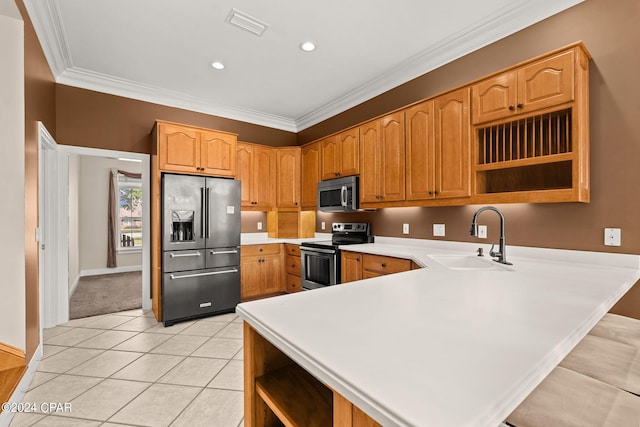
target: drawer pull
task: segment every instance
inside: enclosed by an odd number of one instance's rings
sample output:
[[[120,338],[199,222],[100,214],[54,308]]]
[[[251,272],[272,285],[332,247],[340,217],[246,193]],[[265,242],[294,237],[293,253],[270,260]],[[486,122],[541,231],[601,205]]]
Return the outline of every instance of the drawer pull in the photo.
[[[237,250],[233,250],[217,251],[211,250],[210,253],[211,255],[228,254],[237,254],[238,252]]]
[[[199,252],[194,252],[196,253],[181,254],[171,253],[169,254],[170,258],[189,257],[197,257],[201,256],[201,253]]]
[[[386,268],[386,263],[381,263],[381,267],[384,268]]]
[[[179,275],[171,274],[170,277],[171,280],[175,280],[188,278],[201,277],[216,275],[223,274],[236,273],[239,271],[238,270],[234,268],[235,269],[227,270],[210,272]]]
[[[201,303],[199,304],[200,308],[205,308],[213,306],[211,302],[204,302],[206,303]]]

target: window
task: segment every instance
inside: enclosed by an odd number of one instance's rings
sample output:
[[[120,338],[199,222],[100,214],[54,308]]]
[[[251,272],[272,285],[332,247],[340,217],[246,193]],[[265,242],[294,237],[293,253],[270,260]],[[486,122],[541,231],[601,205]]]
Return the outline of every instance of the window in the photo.
[[[119,242],[118,246],[119,250],[140,250],[142,246],[142,182],[140,178],[131,178],[119,173],[117,177],[118,189],[118,238]]]

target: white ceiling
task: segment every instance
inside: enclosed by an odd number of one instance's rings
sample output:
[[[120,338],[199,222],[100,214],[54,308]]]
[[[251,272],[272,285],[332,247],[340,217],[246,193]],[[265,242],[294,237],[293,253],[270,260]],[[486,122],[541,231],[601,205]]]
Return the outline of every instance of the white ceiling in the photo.
[[[576,4],[584,0],[306,0],[91,0],[24,0],[57,82],[64,84],[225,117],[295,132],[306,128],[392,88]],[[265,22],[269,26],[261,37],[225,22],[232,8]],[[314,53],[303,53],[297,46],[305,40],[313,40],[318,45]],[[227,66],[219,72],[209,65],[216,59]]]

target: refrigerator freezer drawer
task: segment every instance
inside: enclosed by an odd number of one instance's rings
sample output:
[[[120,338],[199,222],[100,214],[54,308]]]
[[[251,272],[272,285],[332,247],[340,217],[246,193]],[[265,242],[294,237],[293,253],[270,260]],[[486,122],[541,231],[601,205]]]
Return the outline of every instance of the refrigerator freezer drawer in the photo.
[[[205,269],[206,249],[199,249],[197,250],[173,251],[163,252],[163,261],[162,268],[164,273],[189,270]]]
[[[235,266],[240,265],[240,247],[229,247],[227,248],[209,248],[205,250],[206,254],[206,268],[212,268],[230,266]]]
[[[170,273],[164,273],[163,278],[163,319],[165,326],[169,326],[176,321],[213,313],[232,310],[240,301],[240,272],[238,266]]]

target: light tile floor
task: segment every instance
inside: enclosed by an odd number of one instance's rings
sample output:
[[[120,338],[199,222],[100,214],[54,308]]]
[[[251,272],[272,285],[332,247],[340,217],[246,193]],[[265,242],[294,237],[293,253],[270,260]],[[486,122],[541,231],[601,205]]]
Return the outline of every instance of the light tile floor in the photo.
[[[35,403],[36,413],[17,413],[11,423],[11,427],[28,426],[63,426],[68,427],[103,426],[107,427],[128,426],[191,426],[236,427],[243,425],[243,365],[242,322],[234,313],[180,323],[167,328],[156,322],[151,312],[134,310],[124,312],[73,320],[66,324],[44,330],[43,358],[22,403]],[[42,403],[71,403],[71,411],[59,410],[42,412]]]

